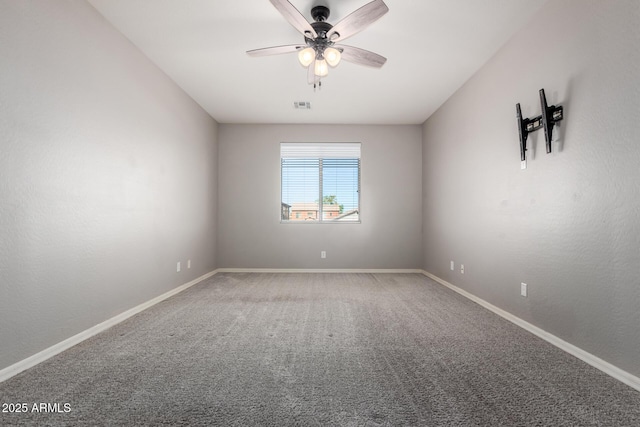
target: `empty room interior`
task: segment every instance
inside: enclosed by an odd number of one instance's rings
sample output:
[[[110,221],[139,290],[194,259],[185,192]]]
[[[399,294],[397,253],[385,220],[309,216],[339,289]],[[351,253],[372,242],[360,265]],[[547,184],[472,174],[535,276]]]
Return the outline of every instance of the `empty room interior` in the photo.
[[[406,1],[402,0],[185,0],[0,0],[0,425],[550,425],[640,425],[640,89],[640,2],[577,0]]]

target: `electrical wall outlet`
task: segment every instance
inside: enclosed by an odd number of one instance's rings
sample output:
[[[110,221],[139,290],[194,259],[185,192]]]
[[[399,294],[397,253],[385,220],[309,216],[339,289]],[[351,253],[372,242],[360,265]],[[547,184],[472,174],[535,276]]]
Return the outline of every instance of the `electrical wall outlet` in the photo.
[[[181,264],[182,263],[178,262],[177,263],[176,271],[179,272],[181,271]]]
[[[521,296],[526,297],[527,297],[528,292],[527,285],[526,283],[521,283]]]
[[[450,267],[451,271],[454,271],[455,267],[455,265],[454,261],[450,261]]]
[[[461,274],[464,274],[465,270],[464,272],[464,264],[461,264],[461,266],[460,270]]]
[[[321,251],[321,258],[324,259],[327,257],[326,251]]]

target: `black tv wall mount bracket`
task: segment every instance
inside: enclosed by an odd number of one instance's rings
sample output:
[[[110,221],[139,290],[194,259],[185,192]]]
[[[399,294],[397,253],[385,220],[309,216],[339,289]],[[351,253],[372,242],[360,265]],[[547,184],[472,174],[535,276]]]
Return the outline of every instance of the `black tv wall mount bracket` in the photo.
[[[544,129],[546,144],[546,152],[551,154],[552,148],[552,142],[553,128],[555,124],[563,119],[563,107],[554,105],[548,106],[547,103],[544,88],[539,91],[542,114],[535,117],[523,119],[521,111],[520,103],[516,104],[516,108],[518,125],[521,157],[521,168],[526,169],[527,138],[529,134],[542,128]]]

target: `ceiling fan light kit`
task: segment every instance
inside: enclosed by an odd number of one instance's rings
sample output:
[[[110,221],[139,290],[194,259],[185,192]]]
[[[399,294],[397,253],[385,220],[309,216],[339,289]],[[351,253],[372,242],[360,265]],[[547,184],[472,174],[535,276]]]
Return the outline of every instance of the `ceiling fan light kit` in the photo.
[[[336,67],[339,63],[341,59],[341,54],[339,50],[331,47],[327,47],[324,52],[323,56],[329,66],[334,67]]]
[[[287,0],[269,0],[273,5],[293,27],[303,35],[305,40],[305,44],[278,46],[247,51],[248,55],[255,57],[297,52],[299,63],[308,70],[308,83],[314,86],[321,85],[321,79],[329,74],[329,68],[337,67],[342,59],[356,64],[379,68],[383,66],[386,61],[381,55],[362,49],[336,43],[354,35],[382,17],[389,10],[383,0],[375,0],[368,3],[347,16],[334,26],[326,22],[331,12],[328,7],[319,5],[312,8],[310,13],[315,22],[309,23],[299,11]]]
[[[314,75],[317,77],[324,77],[328,75],[328,65],[325,59],[316,59],[315,63],[314,64]]]
[[[316,58],[316,54],[313,48],[309,47],[303,49],[299,51],[298,58],[301,65],[306,68],[307,67],[311,65],[311,64],[315,59]]]

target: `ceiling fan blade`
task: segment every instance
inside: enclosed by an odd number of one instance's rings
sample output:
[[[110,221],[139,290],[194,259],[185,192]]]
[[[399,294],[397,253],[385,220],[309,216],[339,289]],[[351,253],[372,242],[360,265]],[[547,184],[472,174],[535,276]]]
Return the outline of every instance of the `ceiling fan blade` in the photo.
[[[333,47],[342,51],[341,56],[342,59],[356,64],[378,68],[380,68],[386,63],[387,59],[379,54],[352,46],[342,45],[337,44]]]
[[[337,23],[329,32],[326,37],[335,42],[336,41],[343,40],[361,31],[387,13],[389,9],[383,0],[375,0],[358,9]]]
[[[306,47],[301,45],[284,45],[258,49],[250,50],[246,52],[249,56],[259,57],[264,56],[291,53],[295,52]]]
[[[301,13],[287,0],[269,0],[272,4],[294,28],[304,35],[311,38],[316,38],[317,34],[311,25]]]

